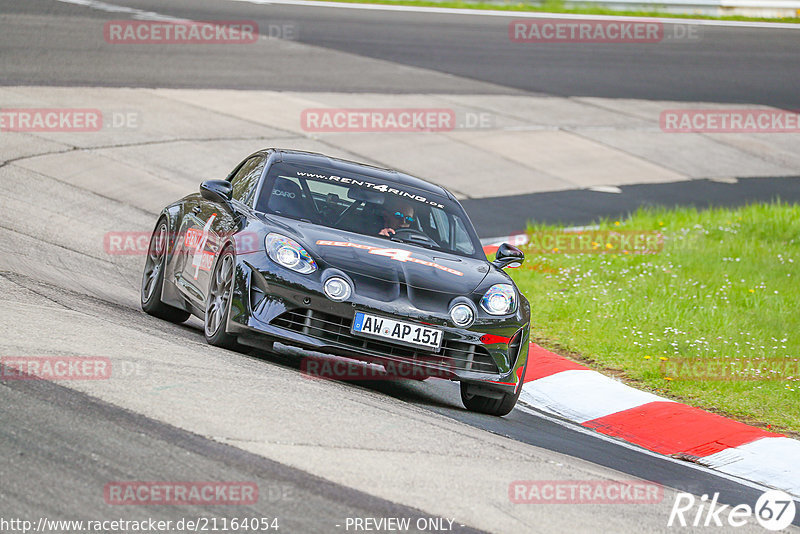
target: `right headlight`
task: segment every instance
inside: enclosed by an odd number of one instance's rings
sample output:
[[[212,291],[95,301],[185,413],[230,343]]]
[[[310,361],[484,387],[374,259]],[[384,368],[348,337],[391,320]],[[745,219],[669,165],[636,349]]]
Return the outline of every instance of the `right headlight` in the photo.
[[[483,297],[480,302],[481,307],[488,313],[492,315],[506,315],[515,312],[517,303],[515,290],[511,284],[495,284],[489,288]]]
[[[279,265],[303,274],[309,274],[313,272],[317,269],[317,264],[304,248],[295,241],[283,235],[276,233],[269,233],[265,239],[265,245],[268,256]]]

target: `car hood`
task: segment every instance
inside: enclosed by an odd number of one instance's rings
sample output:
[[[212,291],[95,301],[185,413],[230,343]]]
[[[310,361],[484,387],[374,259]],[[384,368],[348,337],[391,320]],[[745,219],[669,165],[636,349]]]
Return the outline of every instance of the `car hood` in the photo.
[[[291,227],[294,235],[308,250],[315,257],[321,260],[328,267],[388,282],[394,282],[425,290],[465,295],[472,293],[484,279],[489,271],[488,262],[429,249],[409,244],[392,241],[386,238],[366,236],[297,221]]]

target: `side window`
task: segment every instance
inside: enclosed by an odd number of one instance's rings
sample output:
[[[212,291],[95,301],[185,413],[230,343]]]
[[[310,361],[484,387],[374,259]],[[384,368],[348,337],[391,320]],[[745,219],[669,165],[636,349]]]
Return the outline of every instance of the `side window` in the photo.
[[[251,204],[252,197],[257,187],[259,179],[263,171],[266,159],[260,155],[247,160],[231,179],[233,200],[234,199],[245,204]]]
[[[431,227],[435,229],[438,233],[437,239],[438,239],[440,243],[449,243],[450,239],[449,232],[449,223],[447,214],[443,210],[436,208],[431,208]]]
[[[265,184],[259,203],[259,211],[266,201],[267,212],[273,213],[297,219],[313,221],[317,218],[317,211],[313,204],[303,191],[300,180],[296,177],[278,175],[271,183],[271,187],[269,183]]]
[[[454,216],[454,226],[455,230],[454,243],[454,250],[456,250],[466,254],[472,254],[475,252],[474,247],[468,233],[460,216]]]

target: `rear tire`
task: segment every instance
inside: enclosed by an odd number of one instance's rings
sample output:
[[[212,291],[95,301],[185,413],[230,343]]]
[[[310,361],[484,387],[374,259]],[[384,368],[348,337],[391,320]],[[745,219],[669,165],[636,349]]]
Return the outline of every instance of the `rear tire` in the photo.
[[[232,350],[242,351],[243,347],[238,343],[236,337],[227,333],[226,328],[233,285],[235,266],[235,256],[230,248],[226,248],[218,258],[211,277],[207,294],[204,318],[204,334],[207,342],[212,345]]]
[[[161,300],[168,243],[169,230],[166,219],[162,218],[158,223],[155,230],[151,236],[142,281],[140,296],[141,307],[146,313],[165,320],[176,323],[183,323],[189,318],[190,312],[165,304]]]

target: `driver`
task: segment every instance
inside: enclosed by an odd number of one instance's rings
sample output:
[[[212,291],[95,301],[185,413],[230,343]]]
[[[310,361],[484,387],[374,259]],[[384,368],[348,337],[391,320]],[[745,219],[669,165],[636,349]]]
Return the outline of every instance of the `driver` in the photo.
[[[414,221],[414,207],[409,203],[400,199],[396,199],[383,205],[382,211],[382,215],[384,226],[382,230],[380,230],[379,235],[389,237],[394,234],[397,229],[408,228]]]

